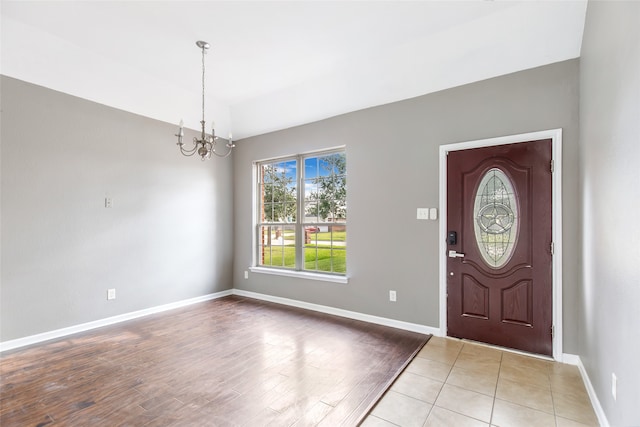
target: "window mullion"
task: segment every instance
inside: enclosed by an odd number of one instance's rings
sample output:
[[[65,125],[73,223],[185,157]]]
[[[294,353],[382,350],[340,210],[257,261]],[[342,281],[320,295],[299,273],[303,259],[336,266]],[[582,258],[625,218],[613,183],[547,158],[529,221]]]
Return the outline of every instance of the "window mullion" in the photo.
[[[305,257],[304,250],[305,239],[304,232],[304,168],[302,156],[298,155],[296,158],[297,166],[297,196],[296,200],[297,206],[295,242],[296,240],[296,270],[303,270]]]

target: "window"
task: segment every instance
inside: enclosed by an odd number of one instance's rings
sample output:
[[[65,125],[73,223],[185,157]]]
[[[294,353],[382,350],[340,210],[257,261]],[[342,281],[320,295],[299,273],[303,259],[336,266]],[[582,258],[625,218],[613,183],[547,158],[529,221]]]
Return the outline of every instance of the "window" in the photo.
[[[256,164],[256,202],[257,210],[256,227],[257,257],[256,266],[280,270],[339,275],[346,275],[347,210],[346,199],[346,156],[344,150],[334,150],[260,162]]]

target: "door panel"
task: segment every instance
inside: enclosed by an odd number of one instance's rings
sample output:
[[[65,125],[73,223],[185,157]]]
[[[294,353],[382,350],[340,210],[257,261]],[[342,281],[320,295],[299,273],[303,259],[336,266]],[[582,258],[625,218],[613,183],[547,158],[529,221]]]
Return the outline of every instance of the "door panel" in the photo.
[[[448,205],[447,230],[457,232],[457,244],[447,245],[451,255],[447,259],[447,326],[449,335],[547,355],[552,355],[552,298],[551,219],[551,139],[449,152],[447,159]]]
[[[462,315],[465,316],[487,319],[489,318],[489,288],[480,283],[470,275],[462,274]]]

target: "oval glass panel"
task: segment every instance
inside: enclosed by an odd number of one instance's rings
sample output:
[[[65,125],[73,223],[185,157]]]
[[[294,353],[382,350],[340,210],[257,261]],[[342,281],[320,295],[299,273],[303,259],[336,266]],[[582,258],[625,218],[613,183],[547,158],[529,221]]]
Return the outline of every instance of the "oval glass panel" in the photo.
[[[475,237],[480,252],[485,262],[492,268],[500,268],[508,262],[514,252],[519,226],[519,221],[517,200],[514,188],[508,176],[501,170],[497,168],[491,168],[482,178],[475,197],[474,208],[473,212]]]

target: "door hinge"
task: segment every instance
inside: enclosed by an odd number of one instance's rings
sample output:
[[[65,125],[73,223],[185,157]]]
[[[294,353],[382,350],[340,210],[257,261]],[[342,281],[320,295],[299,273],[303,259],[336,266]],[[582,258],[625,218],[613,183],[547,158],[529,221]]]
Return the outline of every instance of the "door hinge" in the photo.
[[[555,168],[554,160],[551,160],[550,163],[550,172],[554,174]]]
[[[550,328],[550,334],[553,339],[554,336],[554,328],[553,324]]]
[[[550,252],[553,257],[554,254],[554,242],[551,242],[550,245]]]

